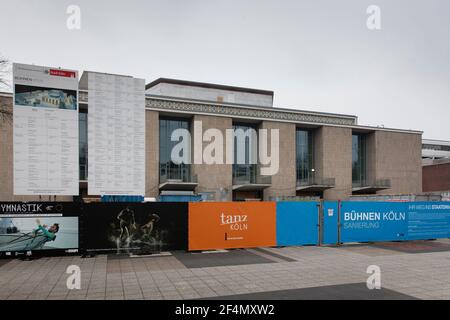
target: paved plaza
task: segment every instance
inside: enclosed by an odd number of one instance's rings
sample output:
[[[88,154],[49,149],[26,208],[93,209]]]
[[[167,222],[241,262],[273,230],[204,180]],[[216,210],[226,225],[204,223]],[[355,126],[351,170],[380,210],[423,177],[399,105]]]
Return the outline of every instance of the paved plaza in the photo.
[[[397,299],[450,299],[450,239],[432,241],[396,242],[372,244],[351,244],[338,247],[316,246],[225,250],[215,252],[191,253],[177,251],[155,256],[133,257],[110,254],[103,254],[88,259],[79,256],[47,257],[28,261],[16,259],[10,260],[0,260],[0,299],[183,299]],[[365,284],[369,275],[365,272],[370,264],[381,267],[381,290],[368,290]],[[68,290],[66,283],[69,276],[65,271],[69,265],[78,265],[81,270],[81,289]]]

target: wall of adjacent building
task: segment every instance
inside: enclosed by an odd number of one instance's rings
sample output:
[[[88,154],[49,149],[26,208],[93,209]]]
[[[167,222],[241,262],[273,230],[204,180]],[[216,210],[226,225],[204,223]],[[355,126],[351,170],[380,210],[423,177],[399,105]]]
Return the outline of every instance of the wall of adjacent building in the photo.
[[[423,192],[446,191],[450,191],[450,159],[447,163],[441,163],[430,165],[426,165],[422,167],[422,173],[423,181],[422,179]]]

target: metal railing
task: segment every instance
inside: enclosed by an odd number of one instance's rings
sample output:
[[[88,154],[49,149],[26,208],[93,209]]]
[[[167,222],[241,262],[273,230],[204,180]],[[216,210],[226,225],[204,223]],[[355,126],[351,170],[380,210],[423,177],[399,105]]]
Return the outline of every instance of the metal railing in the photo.
[[[198,182],[197,175],[192,175],[190,165],[182,164],[183,165],[165,164],[160,164],[160,183],[172,181],[177,182],[189,182],[196,183]]]
[[[264,176],[259,174],[260,170],[259,166],[255,165],[233,165],[233,185],[252,184],[271,184],[272,182],[271,176]]]
[[[335,178],[324,178],[312,177],[308,177],[310,178],[299,180],[297,180],[297,186],[306,186],[319,185],[328,186],[332,187],[335,186]]]
[[[391,183],[390,179],[378,179],[374,180],[364,180],[351,183],[353,188],[364,187],[383,188],[389,188],[391,187]]]
[[[400,202],[423,201],[450,201],[445,198],[445,193],[425,193],[421,194],[400,194],[382,195],[378,194],[370,195],[352,195],[349,197],[349,201],[391,201]]]
[[[321,200],[320,196],[288,196],[283,195],[279,196],[269,196],[269,201],[275,201],[279,202],[284,201],[319,201]]]

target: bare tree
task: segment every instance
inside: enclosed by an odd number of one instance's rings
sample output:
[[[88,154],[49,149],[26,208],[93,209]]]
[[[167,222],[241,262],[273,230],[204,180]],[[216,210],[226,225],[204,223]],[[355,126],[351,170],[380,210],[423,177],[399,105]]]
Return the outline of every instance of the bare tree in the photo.
[[[9,74],[10,76],[10,67],[11,65],[9,60],[0,56],[0,88],[2,88],[9,89],[10,87]]]
[[[10,83],[9,79],[10,71],[10,67],[11,65],[9,60],[4,58],[0,57],[0,91],[2,90],[6,90],[10,89]],[[0,124],[4,123],[5,122],[12,122],[12,112],[11,108],[8,108],[8,106],[4,99],[0,99]]]

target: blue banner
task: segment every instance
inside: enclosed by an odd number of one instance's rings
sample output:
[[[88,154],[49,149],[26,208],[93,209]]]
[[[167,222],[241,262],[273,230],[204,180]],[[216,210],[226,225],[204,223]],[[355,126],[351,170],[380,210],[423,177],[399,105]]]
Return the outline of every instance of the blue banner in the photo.
[[[280,246],[305,245],[314,245],[318,244],[318,202],[277,202],[276,213],[276,229],[277,245]]]
[[[403,240],[407,240],[407,215],[405,203],[381,202],[342,202],[340,212],[340,236],[340,242],[361,242],[380,241]]]
[[[407,234],[408,240],[427,239],[446,238],[450,238],[450,202],[413,202],[408,204],[408,219]]]
[[[340,224],[341,242],[360,242],[383,241],[431,239],[450,237],[450,203],[446,202],[342,202],[340,213],[341,226]]]

